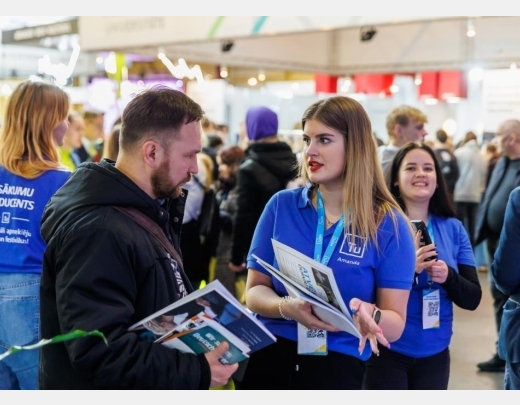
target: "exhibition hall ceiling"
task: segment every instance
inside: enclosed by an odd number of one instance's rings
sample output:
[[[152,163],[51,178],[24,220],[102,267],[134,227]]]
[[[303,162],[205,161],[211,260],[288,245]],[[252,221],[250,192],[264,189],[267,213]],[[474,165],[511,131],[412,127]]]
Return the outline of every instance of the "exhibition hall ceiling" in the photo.
[[[76,16],[0,16],[0,31],[8,30],[20,28],[48,24],[58,22],[70,19]]]
[[[215,16],[210,18],[216,19],[217,23],[221,24],[224,31],[230,28],[224,27],[229,23],[222,22],[226,19],[233,22],[229,25],[238,25],[233,19],[240,19],[242,20],[253,19],[255,23],[253,28],[258,31],[262,25],[271,33],[287,31],[287,23],[283,24],[284,19],[294,19],[294,24],[295,30],[302,31],[307,30],[340,28],[370,25],[395,24],[413,21],[433,20],[460,17],[461,16],[349,16],[324,16],[270,17],[266,16],[260,17],[249,16],[235,17],[229,17]],[[47,24],[63,21],[77,17],[79,16],[0,16],[0,30],[8,30]],[[123,17],[111,16],[112,19],[125,18]],[[196,18],[209,18],[201,16]]]
[[[295,16],[291,17],[269,16],[78,16],[0,16],[0,28],[4,31],[74,19],[78,20],[76,36],[83,54],[96,53],[105,58],[111,51],[123,53],[135,64],[132,69],[142,76],[150,71],[160,73],[165,70],[160,55],[166,56],[175,66],[183,60],[191,67],[197,65],[208,67],[204,73],[217,74],[216,69],[229,68],[229,79],[246,81],[255,72],[276,71],[283,80],[297,79],[292,73],[309,73],[318,72],[334,75],[350,75],[362,73],[413,72],[446,69],[466,69],[478,62],[485,68],[502,68],[520,60],[520,50],[517,39],[520,35],[520,17],[446,16]],[[477,34],[469,35],[470,28],[476,28]]]

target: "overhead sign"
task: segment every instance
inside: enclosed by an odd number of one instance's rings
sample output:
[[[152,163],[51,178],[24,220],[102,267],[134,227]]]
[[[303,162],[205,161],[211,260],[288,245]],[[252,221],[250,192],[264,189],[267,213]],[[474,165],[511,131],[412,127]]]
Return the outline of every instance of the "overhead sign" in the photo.
[[[503,121],[510,119],[518,119],[520,116],[520,71],[508,69],[498,69],[494,70],[489,70],[485,71],[482,86],[482,104],[483,130],[486,132],[495,132]]]
[[[280,16],[80,16],[80,37],[82,49],[86,51],[97,51],[131,46],[133,47],[182,43],[194,41],[205,41],[213,39],[224,39],[298,32],[335,29],[356,26],[438,19],[447,17],[437,16],[375,17],[315,16],[300,17]]]
[[[78,32],[78,18],[70,20],[56,23],[37,26],[32,27],[28,27],[5,31],[2,32],[2,44],[21,44],[27,42],[32,42],[39,39],[64,35],[77,34]]]

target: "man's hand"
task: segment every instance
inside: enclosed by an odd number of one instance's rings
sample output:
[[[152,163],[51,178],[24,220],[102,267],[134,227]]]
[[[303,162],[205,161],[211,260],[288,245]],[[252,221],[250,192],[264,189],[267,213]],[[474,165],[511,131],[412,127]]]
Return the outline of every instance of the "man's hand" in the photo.
[[[209,364],[211,372],[211,381],[210,388],[221,386],[226,384],[229,380],[232,374],[236,371],[238,367],[238,363],[231,365],[225,365],[220,362],[219,358],[223,356],[225,352],[229,350],[229,344],[226,342],[222,342],[218,347],[211,351],[205,354],[207,360]]]
[[[229,262],[228,266],[231,271],[235,273],[239,273],[245,270],[246,268],[245,262],[240,265],[236,265],[231,262]]]

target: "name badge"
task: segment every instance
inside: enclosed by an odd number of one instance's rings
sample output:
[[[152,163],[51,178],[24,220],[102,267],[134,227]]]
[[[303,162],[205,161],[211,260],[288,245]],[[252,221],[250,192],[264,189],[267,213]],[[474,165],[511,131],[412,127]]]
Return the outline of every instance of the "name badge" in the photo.
[[[440,328],[440,318],[439,314],[440,308],[440,294],[438,289],[424,289],[423,292],[423,329]]]
[[[297,325],[298,337],[298,354],[303,355],[328,355],[327,342],[327,333],[325,330],[317,329],[309,329],[302,325],[298,323]]]

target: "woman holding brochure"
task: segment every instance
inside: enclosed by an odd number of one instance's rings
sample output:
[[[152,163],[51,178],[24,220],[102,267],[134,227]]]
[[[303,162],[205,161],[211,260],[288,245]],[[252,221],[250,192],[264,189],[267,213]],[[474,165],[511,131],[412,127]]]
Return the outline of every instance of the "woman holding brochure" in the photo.
[[[246,304],[277,338],[277,342],[253,354],[241,382],[236,382],[236,389],[361,389],[366,361],[378,349],[377,342],[385,346],[399,338],[404,328],[407,303],[415,269],[415,247],[411,227],[402,211],[385,186],[382,171],[378,161],[369,118],[361,105],[349,97],[338,96],[316,102],[307,109],[302,118],[304,147],[299,171],[308,186],[282,191],[274,195],[265,208],[256,228],[247,261],[248,271]],[[291,298],[281,282],[256,261],[255,256],[280,270],[271,239],[328,268],[334,279],[328,281],[336,285],[342,302],[351,310],[358,336],[344,332],[315,316],[308,301],[298,298]],[[301,266],[312,275],[313,270],[305,265]]]
[[[455,213],[448,196],[440,167],[432,150],[425,144],[412,142],[403,146],[395,156],[389,168],[387,182],[388,187],[410,219],[423,221],[426,227],[422,232],[426,233],[432,241],[416,251],[416,279],[410,295],[404,332],[399,340],[389,348],[380,347],[380,355],[368,360],[365,382],[366,389],[436,390],[448,388],[450,365],[449,345],[453,331],[453,304],[468,310],[476,310],[481,298],[481,289],[478,279],[473,252],[468,236],[461,222],[454,217]],[[419,238],[427,236],[417,232],[417,245],[421,246]]]

